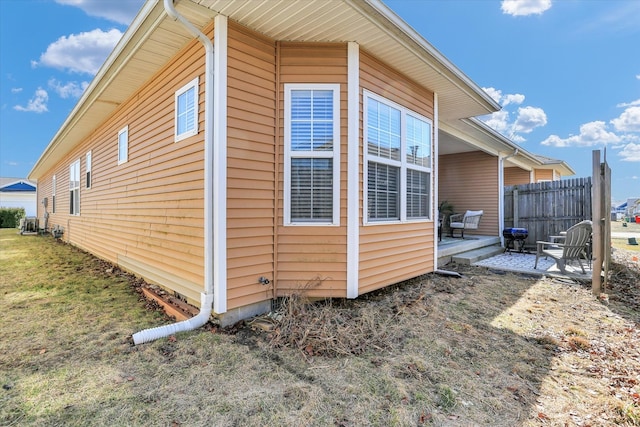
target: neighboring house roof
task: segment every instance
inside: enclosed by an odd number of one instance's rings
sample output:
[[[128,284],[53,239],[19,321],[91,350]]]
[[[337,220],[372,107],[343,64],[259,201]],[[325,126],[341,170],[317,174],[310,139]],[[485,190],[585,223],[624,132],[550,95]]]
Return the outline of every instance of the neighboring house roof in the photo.
[[[211,0],[200,6],[193,0],[176,3],[176,9],[198,27],[202,28],[209,24],[215,15],[220,14],[276,40],[295,42],[357,42],[363,50],[400,70],[408,77],[438,94],[438,119],[451,121],[495,112],[501,107],[486,93],[390,9],[379,0],[272,0],[259,2],[252,0]],[[142,8],[77,104],[49,144],[28,176],[36,178],[43,174],[100,124],[175,55],[179,50],[193,39],[183,26],[170,19],[165,12],[161,1],[148,0]]]
[[[562,176],[566,176],[575,175],[575,172],[565,161],[544,156],[535,154],[533,156],[538,160],[540,164],[538,167],[540,169],[553,169],[559,172]]]
[[[447,150],[454,152],[473,151],[479,149],[495,156],[503,156],[506,161],[505,166],[516,166],[527,170],[538,169],[554,169],[564,176],[574,175],[575,171],[564,161],[534,154],[515,143],[477,118],[469,118],[440,124],[440,130],[446,134],[440,136],[439,154],[448,154]],[[475,145],[467,145],[470,141]]]
[[[0,178],[0,192],[36,192],[36,183],[32,181],[24,179],[14,178]]]

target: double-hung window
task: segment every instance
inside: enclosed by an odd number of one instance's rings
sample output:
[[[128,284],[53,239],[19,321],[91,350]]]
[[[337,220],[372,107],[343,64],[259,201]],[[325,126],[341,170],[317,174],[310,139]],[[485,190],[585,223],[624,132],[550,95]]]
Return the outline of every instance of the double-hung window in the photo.
[[[425,219],[430,218],[431,196],[431,143],[432,125],[430,120],[386,99],[369,92],[364,92],[365,149],[366,167],[365,172],[367,187],[365,194],[367,210],[366,222],[388,222]]]
[[[92,160],[92,156],[91,151],[90,151],[86,153],[86,187],[87,189],[91,188],[91,180]]]
[[[124,163],[128,161],[128,126],[126,126],[118,132],[118,164]]]
[[[56,190],[57,184],[56,179],[56,175],[53,175],[52,180],[52,213],[56,214]]]
[[[196,135],[198,132],[198,86],[199,79],[196,78],[175,92],[175,142],[179,141],[190,136]]]
[[[70,165],[69,176],[70,209],[69,212],[72,215],[80,215],[80,160],[78,159]]]
[[[284,220],[287,225],[299,224],[306,225],[339,225],[339,157],[340,135],[339,98],[340,84],[286,84],[285,89],[285,151]]]

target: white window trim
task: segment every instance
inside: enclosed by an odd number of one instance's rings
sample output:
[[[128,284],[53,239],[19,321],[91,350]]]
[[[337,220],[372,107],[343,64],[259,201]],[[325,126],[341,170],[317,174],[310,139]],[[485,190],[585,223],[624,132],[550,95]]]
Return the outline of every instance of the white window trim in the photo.
[[[52,213],[56,214],[56,195],[57,185],[56,176],[55,173],[52,177]]]
[[[81,181],[81,163],[80,158],[71,163],[69,167],[70,171],[69,178],[69,193],[73,192],[77,190],[77,196],[75,200],[77,204],[77,213],[75,212],[69,212],[70,215],[76,216],[80,216],[80,203]],[[71,169],[77,169],[77,180],[75,181],[78,185],[72,187],[71,183],[74,182],[72,179]],[[69,210],[71,211],[71,205]],[[71,197],[70,202],[71,204]]]
[[[129,138],[129,134],[128,125],[121,129],[118,133],[118,142],[117,146],[118,152],[118,165],[125,163],[128,161]],[[120,138],[122,134],[123,134],[126,133],[126,138],[125,143],[126,147],[124,160],[120,158]]]
[[[93,177],[92,172],[92,153],[93,152],[89,151],[86,153],[85,160],[85,188],[89,190],[92,186]],[[88,177],[89,179],[86,178]]]
[[[199,77],[196,77],[175,92],[174,99],[174,142],[178,142],[182,140],[197,134],[198,132],[199,100],[198,96],[199,94]],[[194,107],[193,114],[195,115],[194,120],[194,128],[181,134],[178,134],[178,97],[193,88],[195,88],[194,93]]]
[[[340,220],[340,106],[340,84],[293,84],[285,84],[284,127],[284,151],[285,155],[284,186],[284,216],[283,221],[285,226],[340,226]],[[332,220],[328,222],[291,222],[291,159],[296,157],[311,158],[333,158],[333,193]],[[333,133],[334,143],[332,152],[296,151],[291,150],[291,93],[295,90],[333,90]]]
[[[410,109],[363,88],[363,142],[362,146],[364,162],[363,169],[363,225],[377,225],[434,221],[431,217],[407,218],[407,169],[417,170],[421,172],[429,173],[429,189],[430,203],[429,216],[433,210],[433,172],[434,128],[432,120]],[[367,145],[368,135],[367,119],[368,115],[368,98],[370,98],[399,110],[401,114],[401,141],[400,150],[401,156],[399,161],[369,154]],[[400,220],[369,220],[368,211],[368,165],[369,161],[400,168],[400,186],[399,190],[400,202]],[[407,115],[429,123],[431,130],[430,154],[431,160],[430,168],[406,162],[406,119]]]

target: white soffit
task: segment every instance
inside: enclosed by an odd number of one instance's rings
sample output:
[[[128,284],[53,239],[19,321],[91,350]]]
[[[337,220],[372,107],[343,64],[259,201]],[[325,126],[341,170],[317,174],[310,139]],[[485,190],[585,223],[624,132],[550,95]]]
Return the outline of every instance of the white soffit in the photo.
[[[379,0],[176,0],[176,9],[200,29],[212,23],[214,15],[221,14],[236,22],[275,40],[298,42],[358,42],[361,50],[369,53],[387,63],[419,84],[437,93],[439,101],[439,116],[441,120],[452,120],[490,113],[500,108],[489,96]],[[85,138],[189,42],[194,39],[180,24],[167,17],[162,0],[149,0],[135,19],[30,173],[35,178],[44,173],[67,152]]]

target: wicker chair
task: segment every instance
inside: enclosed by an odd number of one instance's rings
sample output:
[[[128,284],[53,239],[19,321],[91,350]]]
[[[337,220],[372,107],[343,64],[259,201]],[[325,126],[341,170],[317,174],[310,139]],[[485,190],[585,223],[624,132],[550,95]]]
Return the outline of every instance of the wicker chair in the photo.
[[[460,230],[462,239],[464,239],[464,234],[465,230],[478,230],[480,220],[483,214],[483,210],[475,211],[467,210],[465,214],[455,214],[451,215],[449,219],[450,223],[450,236],[454,237],[454,230]]]

